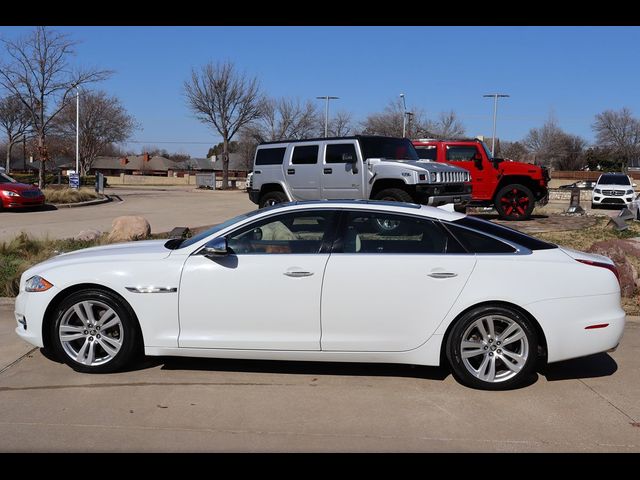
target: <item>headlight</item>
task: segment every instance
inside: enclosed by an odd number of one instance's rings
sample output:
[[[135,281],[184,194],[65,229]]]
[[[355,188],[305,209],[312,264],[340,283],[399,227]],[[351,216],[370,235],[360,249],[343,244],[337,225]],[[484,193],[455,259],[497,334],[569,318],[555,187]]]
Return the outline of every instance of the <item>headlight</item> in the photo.
[[[626,191],[626,195],[630,195],[634,193],[634,190],[631,189]]]
[[[37,275],[28,279],[25,284],[25,290],[28,292],[42,292],[50,289],[53,285],[45,279]]]
[[[1,193],[8,197],[17,197],[21,195],[19,193],[7,190],[2,190]]]
[[[594,192],[598,194],[601,194],[601,190],[599,189],[594,189]]]
[[[437,180],[437,174],[432,172],[430,175],[430,178],[431,182],[436,182]]]

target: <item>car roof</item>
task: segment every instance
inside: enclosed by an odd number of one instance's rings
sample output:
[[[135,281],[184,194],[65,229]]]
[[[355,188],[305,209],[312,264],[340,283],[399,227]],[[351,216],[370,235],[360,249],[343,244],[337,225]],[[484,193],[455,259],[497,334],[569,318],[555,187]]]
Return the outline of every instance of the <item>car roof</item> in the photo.
[[[320,208],[337,209],[351,209],[385,211],[392,213],[401,213],[417,215],[442,220],[454,221],[465,217],[464,214],[439,208],[423,205],[401,202],[386,201],[364,200],[319,200],[315,201],[300,201],[276,204],[276,205],[261,210],[272,212],[279,210],[291,210]]]

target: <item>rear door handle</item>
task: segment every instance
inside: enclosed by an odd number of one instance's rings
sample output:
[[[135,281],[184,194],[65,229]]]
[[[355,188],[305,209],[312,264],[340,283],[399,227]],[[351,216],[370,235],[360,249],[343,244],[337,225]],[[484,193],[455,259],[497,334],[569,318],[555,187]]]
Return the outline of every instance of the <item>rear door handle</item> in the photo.
[[[313,275],[313,272],[303,271],[288,271],[284,272],[284,275],[295,278],[307,277]]]
[[[332,168],[324,168],[324,174],[332,174]]]
[[[452,272],[434,272],[427,275],[429,276],[438,279],[452,278],[457,276],[457,274]]]
[[[287,174],[291,175],[295,174],[295,169],[288,169],[287,172]]]

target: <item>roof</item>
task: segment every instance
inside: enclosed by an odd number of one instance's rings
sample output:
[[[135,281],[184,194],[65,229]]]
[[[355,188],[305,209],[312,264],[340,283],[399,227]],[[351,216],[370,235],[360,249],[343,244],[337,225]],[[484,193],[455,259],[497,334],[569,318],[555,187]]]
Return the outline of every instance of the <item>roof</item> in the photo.
[[[279,144],[290,143],[309,142],[314,141],[337,140],[349,140],[367,138],[387,139],[402,140],[402,137],[396,137],[377,135],[352,135],[354,136],[332,137],[320,137],[300,139],[282,140],[261,142],[259,145]]]

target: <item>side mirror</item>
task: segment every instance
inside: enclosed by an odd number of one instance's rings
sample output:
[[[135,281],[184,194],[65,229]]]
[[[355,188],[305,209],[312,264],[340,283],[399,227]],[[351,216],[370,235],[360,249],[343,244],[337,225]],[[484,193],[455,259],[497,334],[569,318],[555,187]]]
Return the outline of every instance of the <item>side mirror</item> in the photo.
[[[343,153],[342,156],[342,160],[344,163],[351,164],[352,166],[352,171],[354,174],[358,173],[357,162],[357,156],[354,155],[349,153]]]
[[[228,254],[227,238],[221,237],[212,240],[206,244],[200,251],[200,253],[206,256],[223,256]]]
[[[474,165],[478,170],[482,170],[483,168],[483,164],[482,160],[483,160],[481,155],[479,152],[475,152],[477,153],[473,156]]]

